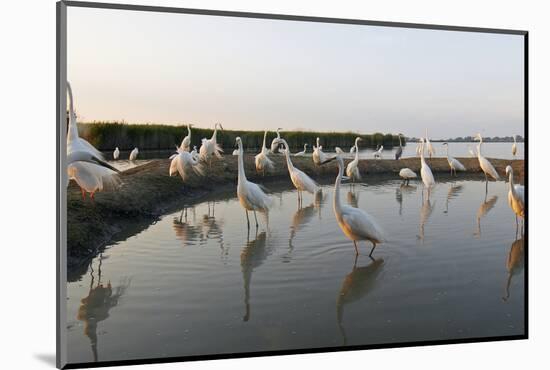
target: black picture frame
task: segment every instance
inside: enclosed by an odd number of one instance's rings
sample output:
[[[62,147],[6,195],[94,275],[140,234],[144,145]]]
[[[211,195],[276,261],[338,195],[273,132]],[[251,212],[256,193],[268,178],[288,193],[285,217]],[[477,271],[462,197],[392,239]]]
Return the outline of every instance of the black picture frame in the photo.
[[[529,221],[529,193],[528,189],[529,173],[529,61],[528,40],[529,32],[525,30],[502,29],[381,21],[272,14],[154,6],[74,1],[59,1],[56,5],[56,34],[57,38],[56,89],[56,171],[57,185],[56,189],[57,207],[56,221],[57,235],[57,243],[56,254],[57,258],[56,275],[57,308],[56,317],[56,367],[65,369],[91,367],[100,367],[222,359],[316,353],[325,352],[353,351],[371,349],[393,348],[500,341],[529,339],[529,260],[528,256],[529,248],[525,248],[524,287],[524,321],[525,333],[520,335],[459,339],[406,342],[383,344],[284,350],[175,357],[75,363],[67,363],[66,354],[65,314],[67,273],[66,264],[66,189],[64,185],[66,181],[66,156],[65,149],[66,135],[65,116],[66,112],[67,48],[67,7],[126,10],[131,11],[173,13],[278,20],[375,26],[483,33],[520,35],[524,38],[524,148],[525,171],[524,184],[527,189],[525,193],[526,201],[524,239],[528,247]]]

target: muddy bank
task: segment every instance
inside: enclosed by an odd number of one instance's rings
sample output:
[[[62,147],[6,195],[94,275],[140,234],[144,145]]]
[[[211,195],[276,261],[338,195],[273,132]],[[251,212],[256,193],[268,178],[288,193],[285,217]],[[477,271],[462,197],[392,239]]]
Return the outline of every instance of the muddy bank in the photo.
[[[78,277],[88,261],[95,256],[116,236],[116,240],[122,240],[146,228],[153,221],[163,214],[180,209],[184,206],[202,201],[213,195],[234,191],[237,180],[237,156],[226,155],[223,161],[213,161],[212,167],[205,177],[192,176],[188,183],[184,184],[180,177],[168,177],[169,159],[154,160],[144,165],[127,170],[121,174],[122,185],[117,191],[106,191],[96,194],[95,201],[82,200],[79,188],[72,182],[68,189],[68,230],[68,264],[69,280],[73,276]],[[419,174],[420,161],[417,157],[399,160],[361,160],[359,165],[362,174],[379,174],[390,178],[396,176],[400,169],[408,167]],[[275,171],[263,177],[255,172],[253,155],[246,155],[245,163],[248,180],[264,184],[275,183],[291,183],[283,156],[274,156]],[[336,163],[332,162],[319,168],[314,165],[310,157],[297,157],[292,159],[296,166],[320,182],[325,183],[333,181],[336,173]],[[523,182],[524,170],[524,160],[490,160],[500,174],[504,177],[506,165],[512,164],[517,182]],[[449,175],[449,168],[445,158],[435,158],[428,161],[436,177]],[[473,174],[481,172],[477,158],[460,158],[468,172]]]

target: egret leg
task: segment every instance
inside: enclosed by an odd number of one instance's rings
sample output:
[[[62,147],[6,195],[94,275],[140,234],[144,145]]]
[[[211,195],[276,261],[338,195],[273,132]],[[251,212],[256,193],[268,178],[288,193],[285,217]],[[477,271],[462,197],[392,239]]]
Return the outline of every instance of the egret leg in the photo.
[[[250,229],[250,225],[248,213],[248,210],[245,210],[245,211],[247,222],[248,229]]]
[[[369,254],[369,257],[371,257],[373,252],[376,247],[376,243],[372,242],[373,246]]]
[[[257,229],[259,225],[257,219],[256,211],[254,210],[253,212],[254,214],[256,226],[256,230]]]
[[[357,244],[355,240],[353,241],[356,252],[356,259],[358,255],[359,254]]]
[[[90,194],[90,198],[92,201],[93,202],[94,202],[94,198],[95,192],[91,192]]]
[[[86,198],[86,194],[84,189],[82,188],[81,187],[82,199],[85,200]]]

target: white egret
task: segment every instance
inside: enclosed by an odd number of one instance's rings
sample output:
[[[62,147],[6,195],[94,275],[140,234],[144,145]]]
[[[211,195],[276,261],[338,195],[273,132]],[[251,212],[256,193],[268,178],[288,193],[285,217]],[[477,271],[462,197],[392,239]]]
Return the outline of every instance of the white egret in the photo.
[[[355,156],[354,160],[349,163],[346,168],[346,176],[350,178],[353,182],[353,183],[357,180],[361,180],[361,175],[358,167],[359,161],[359,157],[358,142],[363,140],[360,136],[355,139],[355,143],[354,147],[356,148],[355,152]]]
[[[351,147],[349,151],[350,154],[354,154],[356,149],[355,145]]]
[[[92,200],[95,192],[103,190],[105,184],[114,187],[118,186],[120,181],[117,175],[117,170],[103,162],[103,155],[87,141],[79,137],[71,85],[67,81],[67,87],[69,98],[69,124],[67,136],[67,181],[74,180],[80,187],[84,199],[86,192],[90,193]],[[85,153],[89,153],[90,157],[86,157]],[[83,158],[89,158],[85,161]]]
[[[375,219],[366,212],[360,209],[341,204],[340,197],[340,186],[344,171],[344,160],[339,152],[335,157],[329,158],[326,162],[336,159],[338,163],[338,174],[335,181],[333,201],[333,208],[339,226],[343,232],[349,239],[353,241],[356,252],[358,255],[357,241],[370,241],[373,245],[369,255],[370,257],[378,243],[383,243],[384,239],[382,230],[378,225]]]
[[[279,153],[280,133],[280,131],[283,129],[281,128],[277,128],[276,133],[277,137],[273,139],[271,145],[270,149],[271,153],[275,154]]]
[[[509,164],[506,168],[506,173],[509,177],[509,183],[508,202],[510,207],[514,212],[516,216],[516,225],[517,223],[517,216],[524,218],[525,214],[524,188],[524,185],[514,184],[513,171],[512,167]]]
[[[451,173],[452,176],[454,170],[455,176],[457,176],[457,170],[460,171],[464,171],[466,170],[463,164],[455,158],[449,155],[449,151],[448,147],[450,146],[446,142],[441,145],[447,146],[446,147],[446,154],[448,163],[450,167]]]
[[[191,130],[192,124],[189,124],[187,125],[188,135],[184,137],[179,148],[184,151],[190,152],[191,140]]]
[[[375,158],[380,159],[382,158],[382,152],[384,148],[384,147],[382,144],[373,155]]]
[[[288,144],[285,139],[280,139],[284,146],[285,147],[284,152],[286,158],[287,164],[288,169],[291,180],[298,192],[298,201],[300,206],[302,203],[302,192],[306,191],[312,194],[314,194],[321,190],[317,183],[306,174],[294,166],[290,158],[289,152],[289,148]]]
[[[214,154],[219,159],[223,158],[221,154],[223,150],[217,142],[217,132],[218,126],[222,130],[224,129],[220,123],[216,123],[214,131],[211,139],[203,139],[201,146],[199,150],[201,160],[209,162],[209,168],[211,165],[211,159]]]
[[[434,177],[430,168],[427,164],[424,157],[424,142],[421,138],[421,148],[420,152],[421,160],[421,172],[420,170],[422,180],[425,186],[428,190],[431,186],[435,185],[435,181]]]
[[[477,157],[477,156],[474,150],[469,146],[468,149],[469,153],[471,157]]]
[[[235,149],[232,153],[232,155],[237,156],[239,153],[238,149]]]
[[[404,183],[407,185],[408,185],[410,180],[416,178],[417,178],[417,174],[410,169],[408,168],[404,168],[400,170],[399,175],[400,177],[404,179]]]
[[[514,142],[512,146],[512,153],[515,158],[517,151],[516,135],[514,135],[513,138]]]
[[[178,152],[170,157],[171,161],[169,171],[169,176],[174,176],[179,173],[180,176],[184,182],[187,180],[190,172],[190,170],[194,171],[197,175],[204,176],[204,170],[198,158],[194,157],[190,152],[178,149]]]
[[[401,135],[398,135],[399,143],[399,147],[396,152],[395,155],[395,159],[398,160],[401,158],[403,151],[401,139]]]
[[[119,158],[120,152],[118,147],[116,147],[113,153],[113,157],[116,161]]]
[[[488,175],[495,179],[495,180],[499,180],[500,178],[497,172],[491,163],[484,157],[483,157],[481,153],[482,137],[480,133],[478,133],[475,140],[479,140],[479,142],[477,150],[477,154],[480,166],[485,175],[486,181],[487,183],[488,179]]]
[[[319,145],[320,139],[318,136],[316,139],[316,146],[314,146],[312,157],[314,164],[318,166],[320,165],[327,160],[327,156],[322,150],[322,146]]]
[[[238,176],[237,193],[239,201],[246,213],[247,223],[248,228],[250,228],[250,224],[249,220],[248,211],[253,211],[256,223],[256,228],[258,228],[258,223],[256,213],[256,211],[264,213],[267,215],[270,206],[272,202],[269,196],[268,197],[260,187],[260,186],[247,180],[244,168],[244,158],[241,138],[237,136],[236,141],[239,151],[238,162]]]
[[[192,149],[191,154],[195,160],[198,160],[199,159],[199,155],[197,149],[197,147],[195,146],[193,146],[193,151]]]
[[[139,150],[136,146],[131,152],[129,158],[130,161],[135,161],[139,153]]]
[[[306,142],[304,145],[304,150],[300,152],[295,153],[294,156],[304,156],[306,154],[307,150],[307,148],[308,144]]]
[[[428,131],[426,127],[426,137],[425,137],[427,148],[428,153],[430,157],[430,159],[436,154],[435,149],[432,145],[430,141],[428,135]]]
[[[255,163],[256,171],[262,173],[264,177],[266,170],[271,171],[274,169],[274,165],[273,161],[267,156],[268,150],[266,146],[266,137],[268,132],[269,131],[265,130],[263,140],[261,152],[255,156]]]
[[[420,156],[421,146],[421,144],[422,140],[420,139],[417,144],[416,146],[415,153],[416,151],[416,156]]]

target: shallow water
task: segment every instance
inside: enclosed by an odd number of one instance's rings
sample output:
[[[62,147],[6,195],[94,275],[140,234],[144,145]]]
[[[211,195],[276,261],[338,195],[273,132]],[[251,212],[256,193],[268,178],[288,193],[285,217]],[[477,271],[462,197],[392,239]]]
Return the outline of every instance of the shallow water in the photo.
[[[524,334],[524,306],[523,239],[516,237],[515,217],[507,204],[507,183],[490,181],[485,197],[485,183],[477,180],[439,182],[428,198],[418,183],[405,187],[397,181],[371,178],[366,185],[356,185],[353,194],[347,184],[341,191],[343,201],[368,211],[385,230],[387,242],[376,247],[372,259],[367,256],[371,245],[360,244],[360,255],[356,261],[352,242],[346,239],[336,224],[332,208],[332,186],[323,186],[323,198],[304,195],[304,208],[298,209],[296,192],[287,190],[273,192],[274,206],[269,216],[269,228],[261,216],[258,234],[253,228],[248,236],[244,212],[233,194],[187,209],[187,216],[179,212],[167,215],[138,234],[114,244],[94,260],[81,280],[68,284],[68,345],[70,362],[84,362],[303,348],[512,335]]]

